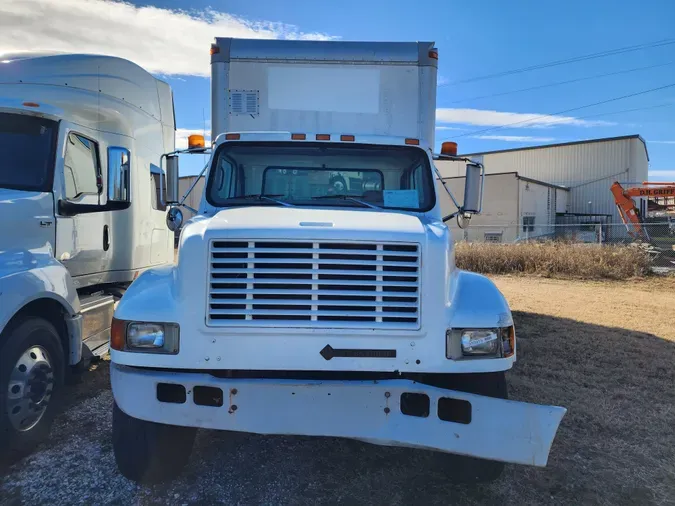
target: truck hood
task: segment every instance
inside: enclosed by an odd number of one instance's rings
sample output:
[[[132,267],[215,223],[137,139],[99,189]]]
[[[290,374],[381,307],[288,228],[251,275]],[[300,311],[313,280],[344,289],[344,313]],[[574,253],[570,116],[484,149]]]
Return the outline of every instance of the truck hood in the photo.
[[[368,209],[320,209],[264,206],[226,209],[220,211],[211,219],[205,234],[213,238],[238,238],[303,239],[313,238],[320,239],[333,238],[337,240],[363,240],[420,241],[420,236],[425,234],[428,226],[427,218],[400,212]]]

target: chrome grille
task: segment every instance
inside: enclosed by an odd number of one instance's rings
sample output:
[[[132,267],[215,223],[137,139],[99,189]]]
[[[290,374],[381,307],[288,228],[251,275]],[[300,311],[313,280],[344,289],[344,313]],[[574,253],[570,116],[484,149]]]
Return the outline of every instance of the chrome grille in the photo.
[[[263,326],[402,329],[419,329],[420,298],[420,254],[418,245],[409,243],[343,242],[293,242],[226,240],[213,240],[210,244],[207,322],[208,326],[231,327],[258,327]]]

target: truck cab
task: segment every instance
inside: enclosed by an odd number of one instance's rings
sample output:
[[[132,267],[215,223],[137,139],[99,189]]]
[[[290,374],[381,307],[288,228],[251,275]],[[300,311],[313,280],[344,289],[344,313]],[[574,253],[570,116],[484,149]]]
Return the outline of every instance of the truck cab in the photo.
[[[171,89],[131,62],[117,58],[92,55],[22,55],[4,55],[0,68],[0,283],[0,455],[27,450],[47,435],[63,379],[86,362],[107,352],[114,304],[134,278],[146,269],[173,262],[172,234],[165,222],[163,186],[166,178],[151,174],[152,167],[160,167],[162,154],[174,149],[174,128]]]
[[[268,41],[217,39],[212,48],[212,146],[199,213],[182,227],[177,265],[147,271],[135,282],[116,309],[111,340],[114,451],[122,474],[137,481],[156,481],[176,476],[188,459],[197,428],[351,438],[383,445],[409,446],[452,454],[461,460],[460,471],[486,479],[498,477],[504,462],[544,466],[564,408],[507,401],[504,372],[515,363],[517,347],[514,323],[506,300],[488,278],[456,269],[452,237],[441,212],[441,199],[449,198],[433,165],[437,51],[432,43],[387,43]],[[465,201],[454,214],[466,220],[481,209],[481,165],[468,160]],[[177,156],[166,158],[170,200],[178,183]],[[170,213],[173,228],[181,224],[181,211],[175,206]],[[449,143],[446,157],[457,159]]]

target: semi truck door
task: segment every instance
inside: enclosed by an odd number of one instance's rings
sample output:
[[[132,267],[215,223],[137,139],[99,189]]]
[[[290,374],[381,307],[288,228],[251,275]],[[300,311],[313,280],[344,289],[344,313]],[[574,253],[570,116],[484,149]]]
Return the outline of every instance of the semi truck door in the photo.
[[[0,252],[12,250],[18,252],[37,250],[54,250],[55,233],[54,206],[50,185],[54,168],[54,154],[58,129],[58,124],[54,121],[32,116],[9,113],[0,113],[0,217]]]
[[[110,259],[110,218],[108,212],[86,212],[68,216],[59,215],[57,230],[57,257],[68,269],[78,288],[104,281],[103,274]],[[63,200],[70,203],[96,206],[105,204],[106,197],[103,192],[103,183],[99,142],[79,131],[71,130],[64,136],[63,163],[61,188]]]

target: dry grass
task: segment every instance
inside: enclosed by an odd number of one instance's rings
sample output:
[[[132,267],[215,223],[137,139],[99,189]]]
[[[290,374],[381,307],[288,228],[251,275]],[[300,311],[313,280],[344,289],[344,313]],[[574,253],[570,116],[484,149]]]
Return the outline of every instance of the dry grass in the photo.
[[[650,260],[648,254],[642,250],[631,246],[605,246],[585,245],[555,242],[508,244],[465,243],[456,244],[456,261],[460,268],[486,274],[501,274],[524,273],[547,277],[559,277],[585,279],[625,279],[635,277],[642,277],[650,274]]]
[[[675,496],[675,300],[675,279],[652,278],[630,282],[586,282],[501,276],[493,278],[512,306],[519,337],[518,361],[509,376],[511,397],[533,402],[558,404],[569,408],[554,444],[547,469],[509,468],[516,486],[507,492],[508,482],[502,482],[502,492],[507,502],[518,504],[555,501],[564,503],[635,504],[671,504]]]

